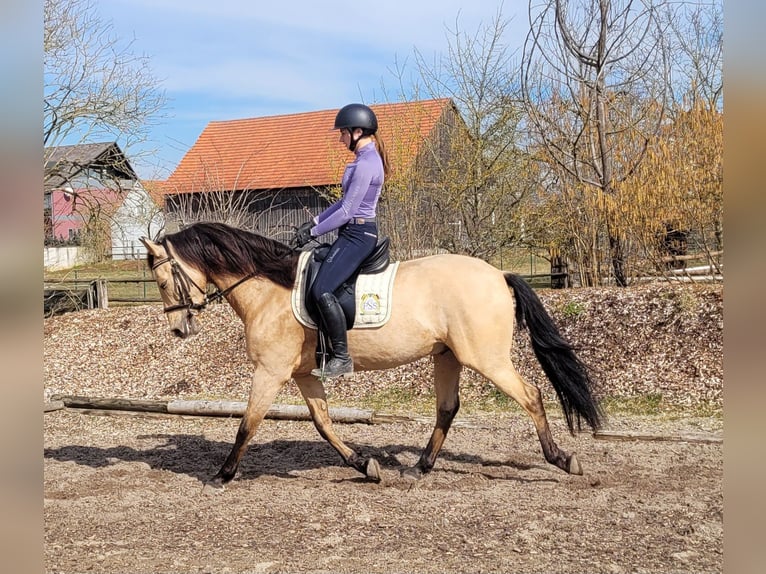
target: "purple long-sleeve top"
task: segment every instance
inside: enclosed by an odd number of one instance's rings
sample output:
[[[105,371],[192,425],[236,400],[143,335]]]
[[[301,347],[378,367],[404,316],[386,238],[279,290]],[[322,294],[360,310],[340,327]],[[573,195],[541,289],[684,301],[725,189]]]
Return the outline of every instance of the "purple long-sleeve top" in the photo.
[[[376,214],[376,208],[384,180],[384,173],[382,160],[375,144],[371,142],[355,152],[355,160],[346,166],[341,182],[342,194],[340,199],[314,218],[316,225],[311,228],[311,235],[317,237],[334,230],[349,222],[353,218],[374,218]]]

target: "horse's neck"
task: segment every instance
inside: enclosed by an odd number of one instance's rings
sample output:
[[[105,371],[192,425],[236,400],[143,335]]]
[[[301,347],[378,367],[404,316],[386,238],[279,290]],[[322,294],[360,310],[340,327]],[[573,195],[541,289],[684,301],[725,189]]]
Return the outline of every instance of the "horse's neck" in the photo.
[[[271,313],[275,300],[279,298],[280,292],[288,290],[262,277],[253,277],[234,287],[228,294],[226,298],[233,309],[246,326],[254,317],[262,316],[267,313]],[[241,278],[233,278],[227,278],[214,281],[221,291],[228,289],[235,285]]]

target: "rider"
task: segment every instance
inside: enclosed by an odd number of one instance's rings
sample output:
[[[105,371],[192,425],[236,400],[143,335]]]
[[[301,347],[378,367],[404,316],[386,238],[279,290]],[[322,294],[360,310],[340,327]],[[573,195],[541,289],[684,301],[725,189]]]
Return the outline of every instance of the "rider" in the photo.
[[[376,220],[376,207],[388,169],[387,157],[382,141],[377,134],[378,122],[374,112],[367,106],[355,103],[344,106],[337,112],[333,129],[340,130],[340,141],[355,154],[355,160],[346,166],[341,182],[342,194],[340,199],[297,230],[296,243],[300,248],[314,238],[337,229],[338,234],[318,272],[311,292],[332,347],[332,357],[323,368],[313,369],[312,375],[325,378],[337,377],[353,372],[353,361],[348,352],[345,314],[334,293],[336,289],[352,276],[364,259],[373,252],[377,244],[378,232]]]

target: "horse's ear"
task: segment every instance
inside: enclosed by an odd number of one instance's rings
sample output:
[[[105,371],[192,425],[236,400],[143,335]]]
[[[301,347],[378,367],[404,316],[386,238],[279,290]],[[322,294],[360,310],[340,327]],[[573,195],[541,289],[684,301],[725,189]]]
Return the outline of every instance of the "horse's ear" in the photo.
[[[148,253],[149,253],[156,257],[160,257],[164,255],[161,250],[163,248],[158,244],[146,237],[140,237],[140,240],[147,249]]]

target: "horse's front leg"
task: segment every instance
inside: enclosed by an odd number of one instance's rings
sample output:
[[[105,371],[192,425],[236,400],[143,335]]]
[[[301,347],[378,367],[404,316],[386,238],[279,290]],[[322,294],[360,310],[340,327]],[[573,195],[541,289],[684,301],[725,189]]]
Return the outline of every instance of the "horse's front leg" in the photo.
[[[445,440],[453,420],[459,409],[459,379],[462,368],[452,351],[448,350],[442,354],[434,356],[434,376],[437,405],[436,423],[429,441],[415,466],[402,470],[403,477],[418,480],[432,469]]]
[[[285,383],[287,379],[275,378],[263,369],[256,369],[246,409],[239,426],[235,441],[231,451],[223,465],[216,475],[208,482],[208,486],[219,488],[233,479],[236,473],[241,459],[245,452],[250,441],[261,423],[279,391]]]
[[[321,381],[312,375],[304,377],[296,377],[296,382],[308,407],[316,428],[322,438],[329,442],[347,464],[374,481],[380,482],[381,474],[378,462],[373,458],[363,458],[341,440],[335,432],[329,413],[325,390]]]

